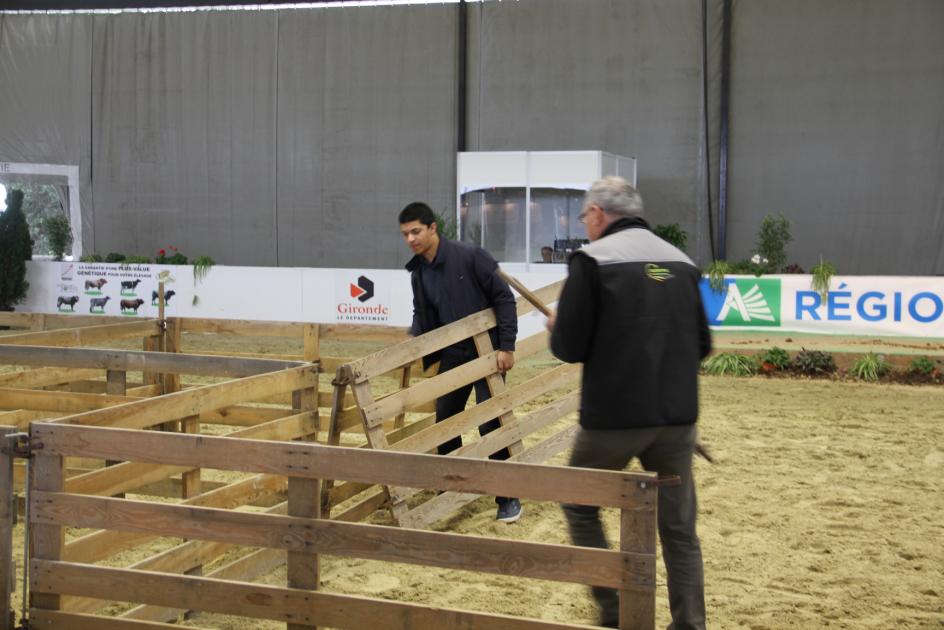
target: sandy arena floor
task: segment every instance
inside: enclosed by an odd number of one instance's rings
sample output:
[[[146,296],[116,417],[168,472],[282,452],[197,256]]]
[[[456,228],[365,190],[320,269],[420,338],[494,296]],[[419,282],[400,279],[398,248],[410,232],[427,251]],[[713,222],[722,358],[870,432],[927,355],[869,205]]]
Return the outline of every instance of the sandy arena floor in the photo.
[[[727,629],[848,628],[944,628],[944,388],[783,379],[702,377],[702,438],[719,462],[713,466],[699,459],[696,466],[710,627]],[[516,614],[577,623],[593,623],[596,615],[587,590],[581,586],[366,561],[324,557],[322,567],[324,590],[475,610]],[[526,502],[523,520],[511,525],[495,523],[492,498],[483,498],[437,526],[441,530],[566,544],[566,531],[559,505]],[[207,614],[192,620],[191,625],[239,630],[281,628],[285,625]],[[657,599],[659,627],[668,624],[664,576],[660,561]],[[517,367],[510,381],[526,380],[536,364],[548,363],[548,356],[540,356]],[[292,352],[261,341],[257,348],[242,339],[239,350]],[[284,585],[284,569],[265,577],[266,582]],[[347,348],[324,348],[325,354],[344,355]],[[605,514],[609,527],[616,527],[615,512]],[[377,513],[375,522],[384,522],[386,513]],[[926,346],[932,355],[941,349]]]
[[[701,534],[704,551],[709,621],[713,628],[775,629],[800,628],[944,628],[944,388],[760,378],[746,379],[703,377],[701,433],[719,463],[697,462]],[[326,557],[322,568],[325,590],[580,623],[594,623],[596,612],[585,588],[573,585]],[[439,525],[439,529],[481,535],[566,543],[566,529],[558,505],[525,502],[525,517],[513,526],[495,523],[492,499],[485,497]],[[193,623],[235,629],[278,627],[208,615]],[[660,628],[668,623],[664,574],[659,566],[658,621]],[[285,573],[277,572],[266,581],[281,583]],[[606,515],[609,527],[617,527],[614,511]]]

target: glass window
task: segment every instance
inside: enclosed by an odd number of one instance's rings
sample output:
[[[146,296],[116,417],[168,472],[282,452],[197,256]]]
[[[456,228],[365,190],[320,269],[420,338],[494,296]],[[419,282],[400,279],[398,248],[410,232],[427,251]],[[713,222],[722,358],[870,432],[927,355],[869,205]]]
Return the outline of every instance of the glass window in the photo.
[[[460,198],[461,241],[479,244],[501,262],[526,262],[525,250],[526,242],[525,188],[521,187],[498,188],[496,187],[465,192]]]
[[[567,255],[589,241],[584,227],[579,218],[582,207],[585,191],[577,189],[531,188],[531,250],[529,258],[532,263],[551,262],[559,263],[566,262]]]

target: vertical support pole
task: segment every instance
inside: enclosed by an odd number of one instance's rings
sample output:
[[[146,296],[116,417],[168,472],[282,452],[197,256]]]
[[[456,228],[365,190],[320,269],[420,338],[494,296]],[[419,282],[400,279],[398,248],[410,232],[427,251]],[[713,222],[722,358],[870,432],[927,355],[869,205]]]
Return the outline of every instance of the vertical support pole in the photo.
[[[64,484],[63,457],[54,455],[45,455],[40,451],[34,451],[30,466],[31,478],[29,482],[33,491],[61,492]],[[26,523],[30,530],[30,558],[37,560],[61,561],[64,543],[64,530],[63,526],[34,523]],[[45,593],[33,583],[29,595],[31,608],[56,611],[60,609],[61,595],[54,593]],[[35,581],[35,571],[30,567],[30,572]],[[34,509],[30,505],[29,512],[34,513]]]
[[[326,444],[333,446],[339,446],[342,433],[340,421],[344,408],[344,402],[347,385],[336,377],[333,383],[332,407],[326,439]],[[334,483],[334,479],[323,479],[321,493],[321,510],[324,518],[330,518],[331,508],[330,493]]]
[[[370,448],[378,450],[387,450],[389,445],[382,421],[371,428],[362,410],[375,402],[370,382],[366,381],[351,384],[351,389],[357,406],[361,413],[364,430]],[[392,516],[399,526],[403,524],[409,508],[406,502],[407,493],[402,487],[383,486],[388,497]]]
[[[718,214],[718,248],[717,253],[718,259],[726,260],[728,179],[729,145],[730,89],[731,63],[732,17],[733,4],[732,0],[723,0],[722,19],[722,47],[720,99],[719,163]]]
[[[113,395],[118,395],[122,396],[126,395],[127,383],[127,372],[123,370],[110,370],[106,370],[106,394]]]
[[[403,367],[402,370],[400,382],[400,389],[406,389],[410,386],[412,366],[412,363]],[[394,429],[404,428],[405,422],[405,412],[396,416],[394,423]]]
[[[0,496],[0,590],[0,597],[2,597],[2,610],[0,610],[0,630],[13,630],[15,622],[15,614],[12,608],[11,594],[15,586],[15,578],[16,570],[13,558],[13,531],[16,512],[16,502],[13,487],[13,462],[14,458],[12,446],[7,436],[17,431],[16,427],[0,426]]]
[[[106,370],[106,394],[113,395],[119,395],[124,396],[127,392],[127,372],[122,370]],[[121,463],[121,460],[105,460],[106,467]],[[120,498],[124,498],[124,492],[115,496]]]
[[[158,318],[162,323],[165,319],[165,286],[163,282],[159,282],[158,287]]]
[[[164,334],[165,339],[164,352],[175,353],[180,352],[181,342],[181,330],[179,319],[175,318],[166,322],[166,326]],[[180,379],[179,374],[164,374],[164,393],[169,393],[179,391],[180,387]]]
[[[639,505],[634,509],[622,509],[620,515],[620,551],[651,555],[653,560],[650,564],[647,579],[648,587],[624,588],[619,590],[619,629],[624,630],[654,630],[655,626],[656,535],[657,525],[657,497],[658,489],[655,483],[635,482],[646,485],[642,488],[644,496]]]
[[[473,338],[477,352],[481,356],[491,353],[494,349],[489,333],[487,331],[476,334]],[[492,396],[499,394],[506,389],[505,382],[499,373],[495,372],[486,377],[486,381]],[[516,423],[516,418],[512,410],[498,417],[501,426],[506,426]],[[511,455],[517,455],[523,451],[523,444],[519,441],[509,445],[508,450]]]
[[[314,362],[320,360],[320,324],[305,324],[303,327],[303,360],[309,362]]]
[[[177,352],[179,341],[178,337],[179,331],[178,323],[175,319],[170,321],[165,321],[165,327],[162,335],[160,352]],[[161,374],[161,393],[164,394],[176,392],[180,390],[180,380],[178,374],[168,374]],[[180,421],[170,421],[161,424],[161,430],[171,432],[175,432],[180,430]]]
[[[322,495],[320,479],[288,477],[288,501],[287,510],[289,516],[308,518],[321,518],[321,507]],[[318,591],[320,575],[318,554],[301,551],[287,551],[287,587]],[[315,415],[315,433],[301,438],[306,441],[313,441],[317,439],[317,388],[308,388],[293,392],[293,408],[304,410],[312,410]],[[285,624],[287,630],[310,630],[312,625],[289,623]]]
[[[200,494],[201,482],[201,469],[197,468],[193,470],[182,474],[182,490],[181,495],[183,499],[188,499]],[[201,428],[199,416],[190,416],[181,420],[180,424],[182,433],[201,434]]]
[[[159,350],[161,337],[160,335],[151,335],[143,338],[143,345],[142,349],[146,352],[155,352]],[[153,372],[142,372],[142,379],[143,385],[160,385],[160,375]]]
[[[165,351],[171,353],[180,353],[182,349],[182,323],[180,318],[173,318],[167,321]],[[200,468],[182,474],[182,498],[186,499],[200,494],[201,474]],[[178,430],[183,433],[200,434],[199,416],[188,416],[177,422],[165,423],[165,430],[173,431]],[[181,387],[180,374],[165,374],[165,393],[180,391]]]
[[[307,362],[320,362],[320,325],[308,323],[303,326],[303,360]],[[314,406],[316,414],[316,422],[320,422],[317,417],[318,397],[319,388],[315,388],[315,395]],[[321,371],[319,366],[319,385],[321,377]],[[316,425],[320,431],[320,423]],[[317,434],[314,439],[317,441]]]

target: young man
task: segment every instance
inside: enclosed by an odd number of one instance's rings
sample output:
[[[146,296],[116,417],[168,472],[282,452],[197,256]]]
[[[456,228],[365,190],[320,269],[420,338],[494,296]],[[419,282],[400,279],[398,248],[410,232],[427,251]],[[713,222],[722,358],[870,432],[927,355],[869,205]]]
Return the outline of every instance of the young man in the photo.
[[[705,611],[702,555],[696,531],[696,496],[692,468],[698,410],[698,365],[711,349],[710,335],[699,291],[700,272],[684,253],[654,235],[643,218],[642,198],[626,180],[611,176],[595,182],[586,196],[580,219],[585,225],[591,244],[575,252],[569,259],[569,275],[559,300],[557,313],[548,319],[553,354],[563,361],[584,363],[579,427],[570,461],[570,466],[621,470],[636,456],[646,470],[680,477],[681,485],[659,488],[657,509],[658,527],[666,568],[672,630],[705,630]],[[607,544],[597,506],[564,505],[573,543],[581,546],[606,548]],[[618,628],[618,595],[613,589],[593,587],[593,594],[601,608],[603,626]]]
[[[411,335],[418,336],[487,308],[494,308],[498,326],[490,331],[493,346],[498,350],[497,366],[502,375],[513,367],[517,320],[515,300],[507,284],[496,275],[497,263],[489,253],[477,246],[441,238],[438,232],[434,213],[426,203],[415,202],[406,206],[399,214],[400,230],[407,244],[415,255],[405,267],[410,271],[414,302],[414,313]],[[477,405],[489,399],[491,393],[484,379],[460,388],[439,398],[436,403],[436,421],[440,422],[464,410],[471,391],[475,387]],[[426,368],[439,359],[441,373],[470,361],[478,356],[472,340],[467,339],[424,358]],[[498,507],[497,520],[510,523],[520,519],[521,505],[517,498],[495,497]],[[447,454],[462,446],[461,436],[439,445],[438,454]],[[478,427],[481,436],[500,427],[497,417]],[[510,456],[507,448],[490,455],[490,459],[505,460]]]

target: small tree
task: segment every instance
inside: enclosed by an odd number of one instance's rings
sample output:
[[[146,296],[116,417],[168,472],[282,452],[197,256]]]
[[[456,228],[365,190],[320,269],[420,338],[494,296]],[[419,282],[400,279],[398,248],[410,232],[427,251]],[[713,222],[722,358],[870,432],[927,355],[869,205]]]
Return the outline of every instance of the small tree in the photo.
[[[434,211],[435,221],[437,225],[437,232],[442,239],[447,240],[457,240],[457,225],[456,218],[448,214],[445,208],[441,214]]]
[[[671,244],[677,248],[684,251],[687,241],[687,234],[677,222],[670,224],[660,224],[655,226],[652,231],[655,235]]]
[[[13,310],[13,306],[25,298],[29,286],[26,280],[26,261],[31,260],[32,254],[32,242],[26,217],[23,211],[23,192],[18,190],[9,190],[6,201],[8,209],[0,214],[0,310],[7,311]]]
[[[758,240],[756,251],[758,258],[757,263],[763,266],[766,273],[779,273],[786,264],[786,245],[791,241],[790,222],[782,215],[766,215],[763,220],[758,235]]]
[[[46,218],[42,223],[42,227],[55,260],[59,261],[63,260],[65,253],[71,246],[73,242],[73,236],[69,219],[63,214],[59,213]]]

